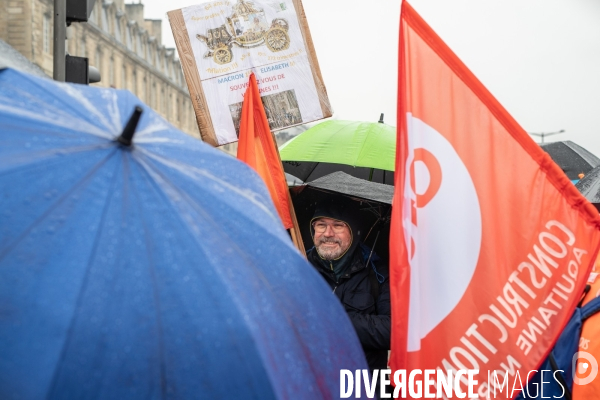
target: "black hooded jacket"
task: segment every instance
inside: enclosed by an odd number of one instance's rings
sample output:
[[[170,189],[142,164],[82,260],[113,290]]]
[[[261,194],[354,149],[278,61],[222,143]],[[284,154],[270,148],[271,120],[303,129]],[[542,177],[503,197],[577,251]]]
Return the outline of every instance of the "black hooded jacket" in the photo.
[[[333,218],[347,223],[352,231],[352,242],[348,250],[340,259],[331,261],[322,259],[314,247],[307,254],[308,261],[320,272],[343,305],[351,320],[361,343],[370,369],[386,369],[390,346],[391,314],[388,266],[382,263],[377,254],[372,255],[368,267],[367,262],[371,251],[367,246],[359,243],[361,232],[359,226],[343,207],[319,207],[311,221],[311,233],[314,239],[314,232],[312,228],[312,221],[321,217]],[[338,272],[339,279],[337,279],[334,270]]]

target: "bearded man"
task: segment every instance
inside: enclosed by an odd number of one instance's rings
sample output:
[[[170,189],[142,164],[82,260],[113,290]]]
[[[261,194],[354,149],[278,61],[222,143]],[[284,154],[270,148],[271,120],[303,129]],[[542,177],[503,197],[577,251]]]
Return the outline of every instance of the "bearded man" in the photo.
[[[382,263],[379,257],[360,241],[362,233],[357,217],[360,212],[353,201],[326,202],[318,206],[314,215],[310,222],[310,227],[314,245],[307,253],[308,260],[317,269],[327,282],[344,307],[355,329],[364,351],[370,370],[387,368],[388,352],[390,345],[391,318],[388,267]]]

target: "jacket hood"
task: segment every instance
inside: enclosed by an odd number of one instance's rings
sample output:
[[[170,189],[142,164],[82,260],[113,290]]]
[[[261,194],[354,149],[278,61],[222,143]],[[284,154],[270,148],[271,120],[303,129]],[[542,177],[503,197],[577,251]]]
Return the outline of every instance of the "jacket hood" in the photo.
[[[340,258],[333,260],[323,260],[317,252],[319,262],[329,270],[332,266],[337,280],[351,263],[354,253],[362,238],[363,230],[359,221],[358,216],[360,211],[355,201],[341,197],[328,199],[328,200],[317,205],[315,212],[310,221],[310,231],[313,242],[315,234],[313,226],[313,220],[320,218],[329,218],[344,222],[349,226],[351,233],[351,244],[344,254]]]

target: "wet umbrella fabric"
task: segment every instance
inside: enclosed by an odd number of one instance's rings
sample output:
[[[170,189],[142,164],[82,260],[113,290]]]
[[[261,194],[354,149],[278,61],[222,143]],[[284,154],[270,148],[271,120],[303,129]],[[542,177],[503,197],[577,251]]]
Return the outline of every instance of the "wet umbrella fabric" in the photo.
[[[600,165],[600,159],[587,150],[571,141],[561,141],[559,142],[553,142],[541,145],[542,149],[548,153],[556,164],[563,170],[570,180],[576,182],[580,179],[579,174],[586,174],[594,168]]]
[[[395,163],[396,128],[382,123],[336,120],[330,120],[319,124],[307,130],[285,144],[280,150],[285,172],[294,176],[305,182],[309,182],[334,172],[341,171],[358,178],[386,184],[393,185],[393,174]]]
[[[280,224],[268,194],[259,177],[242,163],[176,130],[128,92],[57,83],[7,70],[0,70],[0,354],[0,399],[74,398],[152,399],[231,398],[322,398],[339,396],[339,368],[366,369],[361,347],[346,314],[323,281],[294,248]],[[137,104],[144,110],[132,148],[121,146],[114,141]]]
[[[305,184],[310,187],[342,194],[360,199],[391,205],[393,196],[394,186],[385,185],[372,182],[357,178],[340,171],[338,171]]]

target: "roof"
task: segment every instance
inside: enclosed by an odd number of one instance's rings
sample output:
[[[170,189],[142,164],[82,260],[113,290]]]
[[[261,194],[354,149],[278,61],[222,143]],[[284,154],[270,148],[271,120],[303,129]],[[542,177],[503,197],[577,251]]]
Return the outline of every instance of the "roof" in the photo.
[[[33,63],[7,43],[0,39],[0,69],[6,68],[10,68],[41,77],[49,78],[40,67]]]

